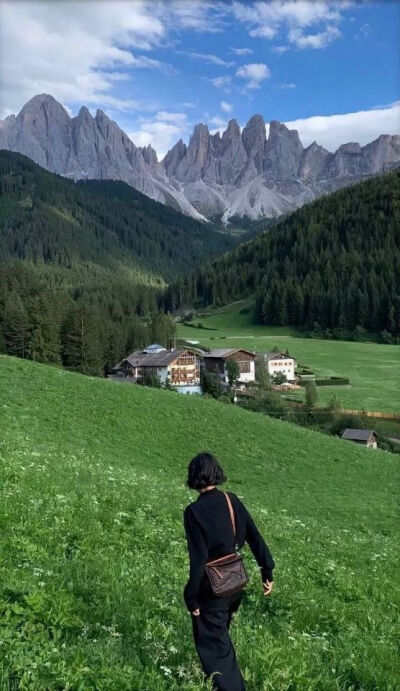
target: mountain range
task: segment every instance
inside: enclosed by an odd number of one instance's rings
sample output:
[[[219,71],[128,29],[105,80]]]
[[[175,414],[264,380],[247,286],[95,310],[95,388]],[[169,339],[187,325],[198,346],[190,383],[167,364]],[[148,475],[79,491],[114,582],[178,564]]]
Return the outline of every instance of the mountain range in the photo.
[[[153,199],[168,205],[199,220],[220,219],[225,223],[233,217],[272,218],[293,210],[322,195],[389,170],[400,164],[400,135],[383,135],[365,146],[352,142],[341,145],[333,154],[315,142],[304,149],[297,132],[274,120],[270,122],[268,139],[263,116],[254,114],[242,130],[235,119],[230,120],[225,132],[212,134],[204,123],[196,124],[187,146],[181,138],[160,162],[153,147],[137,147],[123,130],[100,109],[94,117],[84,105],[76,117],[71,118],[65,108],[50,95],[42,94],[34,97],[25,104],[17,116],[11,115],[0,123],[0,148],[24,154],[44,168],[74,180],[84,179],[121,180]]]

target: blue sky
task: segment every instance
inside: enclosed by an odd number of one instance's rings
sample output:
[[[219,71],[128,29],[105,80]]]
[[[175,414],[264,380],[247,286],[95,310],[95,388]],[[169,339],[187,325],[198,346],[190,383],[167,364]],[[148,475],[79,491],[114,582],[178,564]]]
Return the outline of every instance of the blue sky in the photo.
[[[84,103],[93,112],[102,107],[140,146],[151,142],[161,156],[181,137],[187,141],[194,124],[201,121],[209,125],[210,130],[224,129],[228,120],[234,116],[242,127],[253,113],[262,113],[267,123],[275,118],[297,128],[305,145],[315,140],[332,150],[345,141],[369,142],[381,133],[400,132],[400,38],[400,2],[387,0],[383,2],[272,0],[264,2],[237,1],[157,0],[74,0],[1,2],[1,116],[18,111],[27,100],[37,93],[50,92],[74,115]]]

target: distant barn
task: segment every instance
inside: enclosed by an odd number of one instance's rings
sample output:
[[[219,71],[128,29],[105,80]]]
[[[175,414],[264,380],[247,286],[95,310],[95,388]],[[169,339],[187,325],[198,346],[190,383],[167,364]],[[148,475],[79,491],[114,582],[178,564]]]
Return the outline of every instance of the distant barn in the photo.
[[[359,429],[347,428],[343,433],[341,438],[345,439],[370,448],[377,449],[377,434],[372,430]]]

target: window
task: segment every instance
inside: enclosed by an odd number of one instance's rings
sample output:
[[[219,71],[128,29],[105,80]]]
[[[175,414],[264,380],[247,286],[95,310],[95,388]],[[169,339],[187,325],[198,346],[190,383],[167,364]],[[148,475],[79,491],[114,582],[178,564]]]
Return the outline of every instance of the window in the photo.
[[[244,360],[246,361],[237,361],[237,364],[239,369],[239,373],[250,373],[250,361],[248,360]]]

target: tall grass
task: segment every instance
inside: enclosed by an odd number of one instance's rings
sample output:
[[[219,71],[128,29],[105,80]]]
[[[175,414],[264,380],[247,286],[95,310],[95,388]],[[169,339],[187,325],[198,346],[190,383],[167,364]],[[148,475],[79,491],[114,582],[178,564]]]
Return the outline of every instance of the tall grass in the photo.
[[[77,689],[161,691],[206,689],[191,638],[191,623],[183,604],[182,591],[188,572],[182,522],[183,508],[196,497],[184,485],[187,461],[200,449],[210,449],[218,455],[229,477],[228,487],[243,497],[276,557],[276,587],[270,599],[263,598],[258,569],[246,551],[252,581],[233,627],[233,636],[249,691],[329,691],[333,689],[391,691],[399,688],[395,638],[398,627],[398,575],[395,555],[398,458],[383,452],[370,450],[213,401],[89,378],[11,358],[0,357],[1,476],[0,529],[0,689]]]

